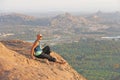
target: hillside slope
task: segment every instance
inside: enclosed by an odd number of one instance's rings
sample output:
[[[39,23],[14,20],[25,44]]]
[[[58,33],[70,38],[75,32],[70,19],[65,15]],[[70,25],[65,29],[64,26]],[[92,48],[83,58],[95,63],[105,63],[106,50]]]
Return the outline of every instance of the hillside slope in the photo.
[[[33,44],[22,41],[19,41],[13,40],[15,41],[1,41],[0,44],[0,80],[86,80],[86,79],[75,71],[68,63],[64,64],[59,64],[51,62],[50,61],[48,65],[46,62],[46,60],[40,59],[39,61],[31,59],[29,55],[31,55],[28,53],[30,53],[29,51],[31,47],[31,45]],[[52,52],[52,56],[56,57],[59,60],[63,60],[63,58],[59,55],[54,52]]]

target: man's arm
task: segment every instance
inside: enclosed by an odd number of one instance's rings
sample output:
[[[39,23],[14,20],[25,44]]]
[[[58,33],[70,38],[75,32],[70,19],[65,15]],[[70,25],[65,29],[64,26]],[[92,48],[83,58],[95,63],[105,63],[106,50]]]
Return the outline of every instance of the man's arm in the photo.
[[[38,43],[39,42],[35,41],[31,49],[31,58],[34,59],[35,59],[34,54],[34,49],[37,47]]]

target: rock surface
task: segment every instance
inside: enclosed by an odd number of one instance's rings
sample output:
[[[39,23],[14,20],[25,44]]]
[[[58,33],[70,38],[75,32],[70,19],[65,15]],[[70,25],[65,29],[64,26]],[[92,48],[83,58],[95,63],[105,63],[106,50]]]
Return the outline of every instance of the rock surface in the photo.
[[[83,76],[78,73],[66,62],[66,64],[60,64],[52,62],[49,62],[49,64],[47,64],[46,60],[42,59],[36,60],[31,59],[30,56],[30,49],[32,45],[32,43],[30,43],[22,41],[17,40],[13,40],[11,41],[1,41],[0,44],[0,80],[86,80]],[[65,61],[61,56],[54,52],[53,52],[50,54],[59,60],[59,61],[63,60]]]

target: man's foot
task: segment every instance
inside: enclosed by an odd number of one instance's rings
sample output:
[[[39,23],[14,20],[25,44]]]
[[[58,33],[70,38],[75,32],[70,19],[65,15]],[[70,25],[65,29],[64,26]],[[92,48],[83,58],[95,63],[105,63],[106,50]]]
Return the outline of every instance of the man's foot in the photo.
[[[45,58],[45,62],[48,64],[46,65],[50,65],[49,61],[46,59]]]
[[[56,61],[56,63],[63,64],[67,63],[63,61],[61,61],[63,62]]]

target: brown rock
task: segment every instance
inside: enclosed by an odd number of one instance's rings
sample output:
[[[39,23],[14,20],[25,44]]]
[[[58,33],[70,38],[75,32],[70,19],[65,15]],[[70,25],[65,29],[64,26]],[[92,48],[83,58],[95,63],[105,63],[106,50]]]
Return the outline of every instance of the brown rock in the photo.
[[[60,64],[52,62],[49,62],[49,65],[47,64],[45,60],[41,59],[37,60],[34,60],[30,58],[30,50],[32,43],[25,42],[23,41],[14,40],[12,41],[1,41],[0,44],[0,80],[87,80],[84,77],[79,74],[66,62],[66,64]],[[56,57],[59,61],[63,60],[65,61],[61,56],[54,52],[51,52],[52,56]]]

